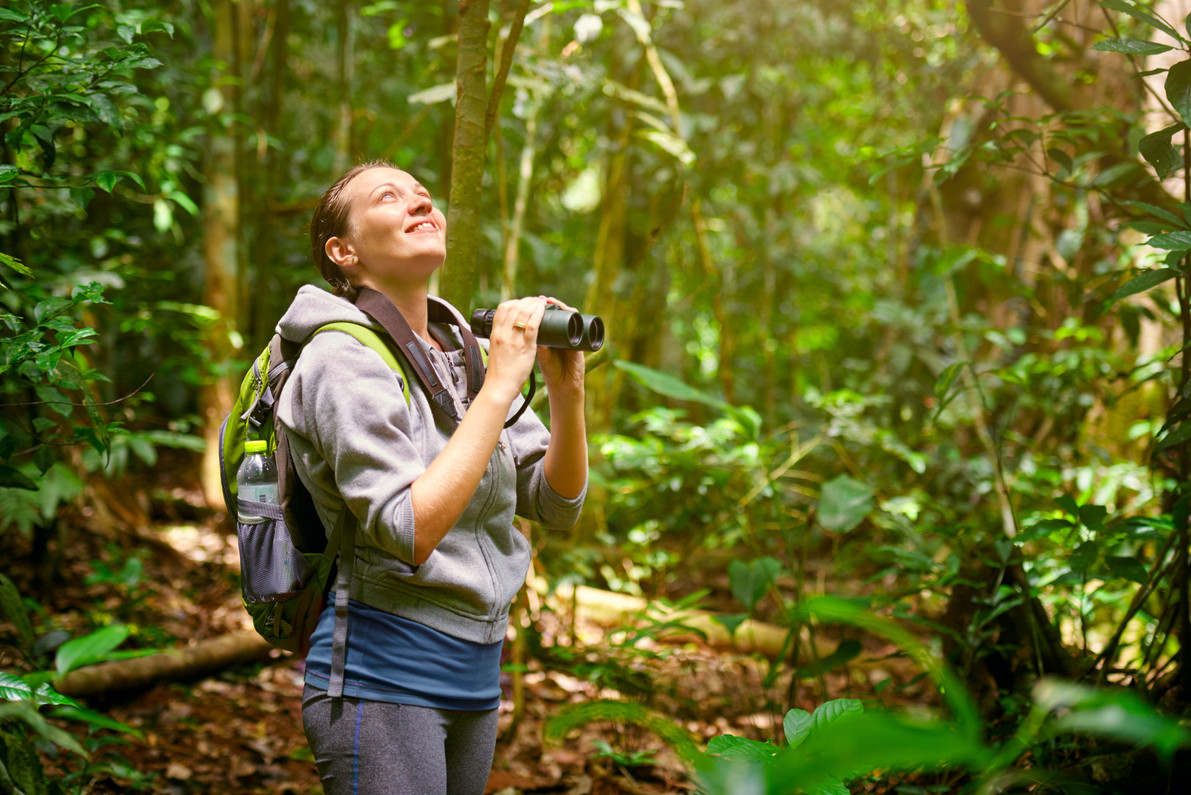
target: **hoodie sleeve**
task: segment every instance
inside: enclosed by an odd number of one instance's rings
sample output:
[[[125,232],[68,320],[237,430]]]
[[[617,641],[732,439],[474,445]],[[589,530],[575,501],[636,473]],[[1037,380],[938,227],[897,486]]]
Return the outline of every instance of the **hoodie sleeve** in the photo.
[[[402,392],[400,378],[385,364],[381,356],[345,332],[329,331],[318,334],[305,346],[279,402],[278,416],[291,441],[297,469],[319,506],[337,511],[340,498],[359,519],[364,533],[378,546],[413,566],[414,554],[414,518],[409,487],[427,466],[410,433],[411,413]]]
[[[514,425],[504,432],[512,450],[517,469],[517,514],[553,529],[563,529],[571,527],[577,521],[585,499],[586,488],[574,499],[564,498],[551,487],[544,476],[544,458],[551,434],[532,409],[527,409]],[[521,405],[515,400],[512,410],[516,411]]]

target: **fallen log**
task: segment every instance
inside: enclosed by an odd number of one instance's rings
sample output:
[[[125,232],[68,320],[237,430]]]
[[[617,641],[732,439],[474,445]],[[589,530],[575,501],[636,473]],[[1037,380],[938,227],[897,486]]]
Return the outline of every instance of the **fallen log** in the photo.
[[[163,681],[174,681],[199,678],[235,665],[261,661],[269,658],[272,647],[253,630],[240,630],[177,649],[143,657],[107,662],[75,670],[56,680],[53,685],[58,692],[71,697],[82,697],[148,687]]]
[[[548,583],[536,578],[530,585],[552,609],[568,615],[574,610],[577,618],[603,626],[632,625],[651,607],[667,618],[682,618],[682,624],[694,631],[668,633],[662,640],[671,643],[701,641],[714,648],[744,654],[758,654],[772,658],[790,652],[786,646],[787,628],[749,619],[744,621],[732,633],[708,611],[696,610],[668,613],[657,605],[639,597],[582,586],[563,585],[548,594]],[[833,653],[836,643],[817,637],[816,649],[820,657]],[[800,645],[799,665],[812,661],[806,643]]]
[[[253,630],[247,629],[197,642],[185,647],[143,657],[108,662],[82,668],[56,680],[54,686],[58,692],[71,697],[82,697],[149,687],[163,681],[175,681],[199,678],[236,665],[263,661],[270,657],[273,648]],[[753,620],[744,621],[732,634],[707,611],[686,611],[681,614],[682,624],[692,630],[669,633],[661,640],[671,643],[699,641],[712,647],[744,654],[760,654],[771,658],[789,652],[785,647],[787,629]],[[586,587],[561,586],[549,594],[545,581],[535,580],[530,587],[553,610],[569,616],[575,610],[578,620],[603,627],[632,626],[652,604],[643,598]],[[817,649],[821,656],[831,653],[833,645],[820,640]],[[809,661],[803,643],[800,664]]]

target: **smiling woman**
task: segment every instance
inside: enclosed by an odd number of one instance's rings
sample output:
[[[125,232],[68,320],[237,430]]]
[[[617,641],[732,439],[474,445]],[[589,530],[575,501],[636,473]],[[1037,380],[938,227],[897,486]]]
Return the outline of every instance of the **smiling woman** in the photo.
[[[464,349],[475,343],[460,312],[429,293],[429,279],[446,259],[446,219],[414,176],[387,163],[369,163],[351,170],[325,193],[311,225],[312,256],[335,293],[304,286],[277,326],[283,337],[305,344],[276,410],[295,467],[328,534],[347,515],[357,528],[354,554],[340,566],[351,573],[337,608],[324,610],[310,641],[302,712],[306,731],[327,792],[482,793],[495,746],[500,660],[510,603],[525,580],[530,558],[528,540],[512,525],[515,514],[561,529],[575,522],[585,496],[587,472],[582,353],[537,346],[539,323],[551,298],[537,297],[506,301],[495,311],[485,371],[478,378]],[[392,348],[448,390],[432,399],[422,388],[403,393],[400,374],[350,333],[323,332],[329,324],[348,322],[378,328],[373,318],[396,309],[414,335]],[[551,430],[531,411],[509,418],[537,357],[550,394]]]

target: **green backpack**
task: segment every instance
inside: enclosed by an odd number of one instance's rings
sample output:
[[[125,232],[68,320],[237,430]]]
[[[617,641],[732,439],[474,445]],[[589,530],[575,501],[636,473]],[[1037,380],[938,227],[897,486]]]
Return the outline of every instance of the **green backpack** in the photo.
[[[295,343],[276,334],[244,377],[236,400],[220,431],[220,455],[222,488],[229,515],[235,516],[238,507],[267,521],[251,525],[236,521],[241,561],[242,599],[257,632],[276,648],[303,654],[308,650],[309,639],[333,582],[336,556],[354,546],[354,516],[346,510],[328,540],[307,490],[295,473],[286,438],[273,411],[303,346],[317,334],[333,331],[346,332],[380,355],[399,378],[405,398],[409,402],[409,387],[401,364],[388,344],[376,331],[357,323],[341,322],[320,327],[304,343]],[[279,505],[251,502],[238,503],[236,473],[245,457],[248,440],[265,440],[266,450],[277,466]]]
[[[333,698],[342,695],[349,591],[354,564],[357,521],[351,510],[344,510],[328,538],[310,494],[296,474],[283,428],[277,422],[274,409],[304,345],[319,333],[345,332],[378,353],[398,378],[407,404],[411,401],[406,368],[412,368],[433,409],[456,423],[460,420],[446,386],[440,382],[415,341],[412,330],[390,302],[374,290],[361,289],[356,305],[385,328],[385,334],[351,321],[325,324],[300,343],[275,335],[244,376],[236,400],[219,433],[222,490],[229,515],[236,517],[238,510],[266,521],[253,523],[236,522],[241,562],[242,599],[257,632],[274,647],[304,655],[332,587],[336,594],[331,683],[328,692]],[[279,504],[237,500],[236,476],[250,440],[263,440],[277,468]],[[458,325],[468,366],[467,392],[474,399],[483,380],[487,355],[472,334],[445,305],[430,299],[430,319]]]

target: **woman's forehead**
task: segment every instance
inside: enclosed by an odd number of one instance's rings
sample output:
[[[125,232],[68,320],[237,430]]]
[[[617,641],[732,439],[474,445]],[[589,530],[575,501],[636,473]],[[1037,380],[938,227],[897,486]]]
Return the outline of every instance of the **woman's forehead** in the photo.
[[[360,173],[349,185],[350,191],[357,196],[366,196],[378,187],[387,184],[410,189],[420,187],[416,179],[410,174],[399,169],[388,167],[375,167]]]

